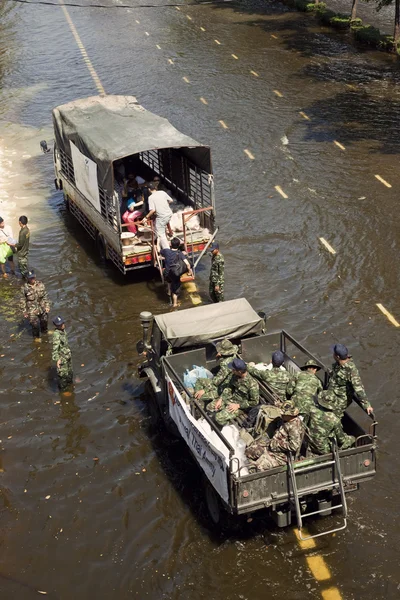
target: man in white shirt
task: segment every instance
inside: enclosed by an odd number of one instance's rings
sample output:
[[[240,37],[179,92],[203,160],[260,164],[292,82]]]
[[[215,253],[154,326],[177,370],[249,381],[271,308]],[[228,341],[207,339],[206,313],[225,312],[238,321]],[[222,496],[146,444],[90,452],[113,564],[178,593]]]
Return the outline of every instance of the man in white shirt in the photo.
[[[168,228],[170,235],[174,235],[169,224],[171,218],[173,213],[169,205],[174,201],[166,192],[155,189],[157,188],[153,181],[149,186],[150,193],[149,200],[149,212],[146,217],[147,219],[155,215],[155,229],[159,244],[161,250],[170,247],[166,235],[166,228]]]
[[[10,245],[15,242],[12,231],[11,226],[5,224],[4,219],[0,216],[0,266],[3,276],[3,277],[7,277],[5,265],[7,257],[9,262],[11,273],[14,274],[15,270],[12,251]]]

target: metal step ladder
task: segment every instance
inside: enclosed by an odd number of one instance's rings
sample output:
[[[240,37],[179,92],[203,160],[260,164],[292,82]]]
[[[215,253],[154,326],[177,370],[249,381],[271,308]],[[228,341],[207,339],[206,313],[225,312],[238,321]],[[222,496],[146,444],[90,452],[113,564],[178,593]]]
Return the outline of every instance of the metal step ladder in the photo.
[[[343,530],[347,527],[347,505],[342,475],[340,465],[339,450],[335,441],[332,446],[332,452],[333,460],[329,460],[302,467],[300,466],[295,469],[293,459],[290,454],[288,465],[295,509],[299,534],[300,539],[303,541],[330,534]],[[301,508],[297,485],[296,475],[322,468],[329,465],[334,465],[334,481],[324,486],[323,490],[338,488],[339,490],[341,501],[339,505],[330,507],[326,507],[319,510],[301,514]],[[338,509],[342,509],[343,519],[343,524],[339,527],[332,529],[313,535],[309,535],[305,537],[302,535],[303,519],[307,517]]]

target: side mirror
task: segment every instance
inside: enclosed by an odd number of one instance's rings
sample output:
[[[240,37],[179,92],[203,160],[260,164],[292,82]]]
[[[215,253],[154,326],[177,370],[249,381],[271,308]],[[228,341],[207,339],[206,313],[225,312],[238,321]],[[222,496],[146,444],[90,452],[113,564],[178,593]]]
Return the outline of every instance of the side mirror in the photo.
[[[137,351],[139,355],[143,354],[143,353],[145,350],[145,346],[143,340],[141,340],[137,342],[136,347]]]

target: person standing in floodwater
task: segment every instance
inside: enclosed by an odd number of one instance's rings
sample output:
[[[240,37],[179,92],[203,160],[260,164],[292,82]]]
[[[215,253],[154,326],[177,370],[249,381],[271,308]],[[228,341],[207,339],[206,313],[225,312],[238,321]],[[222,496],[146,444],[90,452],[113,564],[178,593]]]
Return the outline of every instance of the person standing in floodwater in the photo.
[[[53,343],[52,360],[56,362],[58,380],[58,384],[60,391],[65,392],[68,387],[73,383],[73,378],[72,355],[68,342],[67,334],[65,328],[65,320],[60,316],[58,316],[53,319],[53,323],[56,328],[53,335]]]
[[[18,257],[18,263],[19,269],[23,278],[27,279],[28,267],[29,244],[30,240],[30,231],[27,225],[29,219],[25,216],[21,216],[19,219],[19,223],[20,229],[18,242],[14,248],[17,253]]]

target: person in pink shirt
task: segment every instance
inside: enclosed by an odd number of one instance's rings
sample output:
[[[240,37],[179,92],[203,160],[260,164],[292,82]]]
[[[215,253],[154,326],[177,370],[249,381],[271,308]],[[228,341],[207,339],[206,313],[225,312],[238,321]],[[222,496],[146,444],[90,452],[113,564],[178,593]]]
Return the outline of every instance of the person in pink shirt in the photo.
[[[138,220],[140,220],[142,216],[142,212],[136,208],[137,206],[143,204],[143,202],[134,204],[136,203],[132,200],[128,200],[127,209],[122,215],[122,219],[124,223],[133,223],[126,228],[124,228],[124,232],[127,230],[135,235],[137,232],[137,227],[134,223]]]

